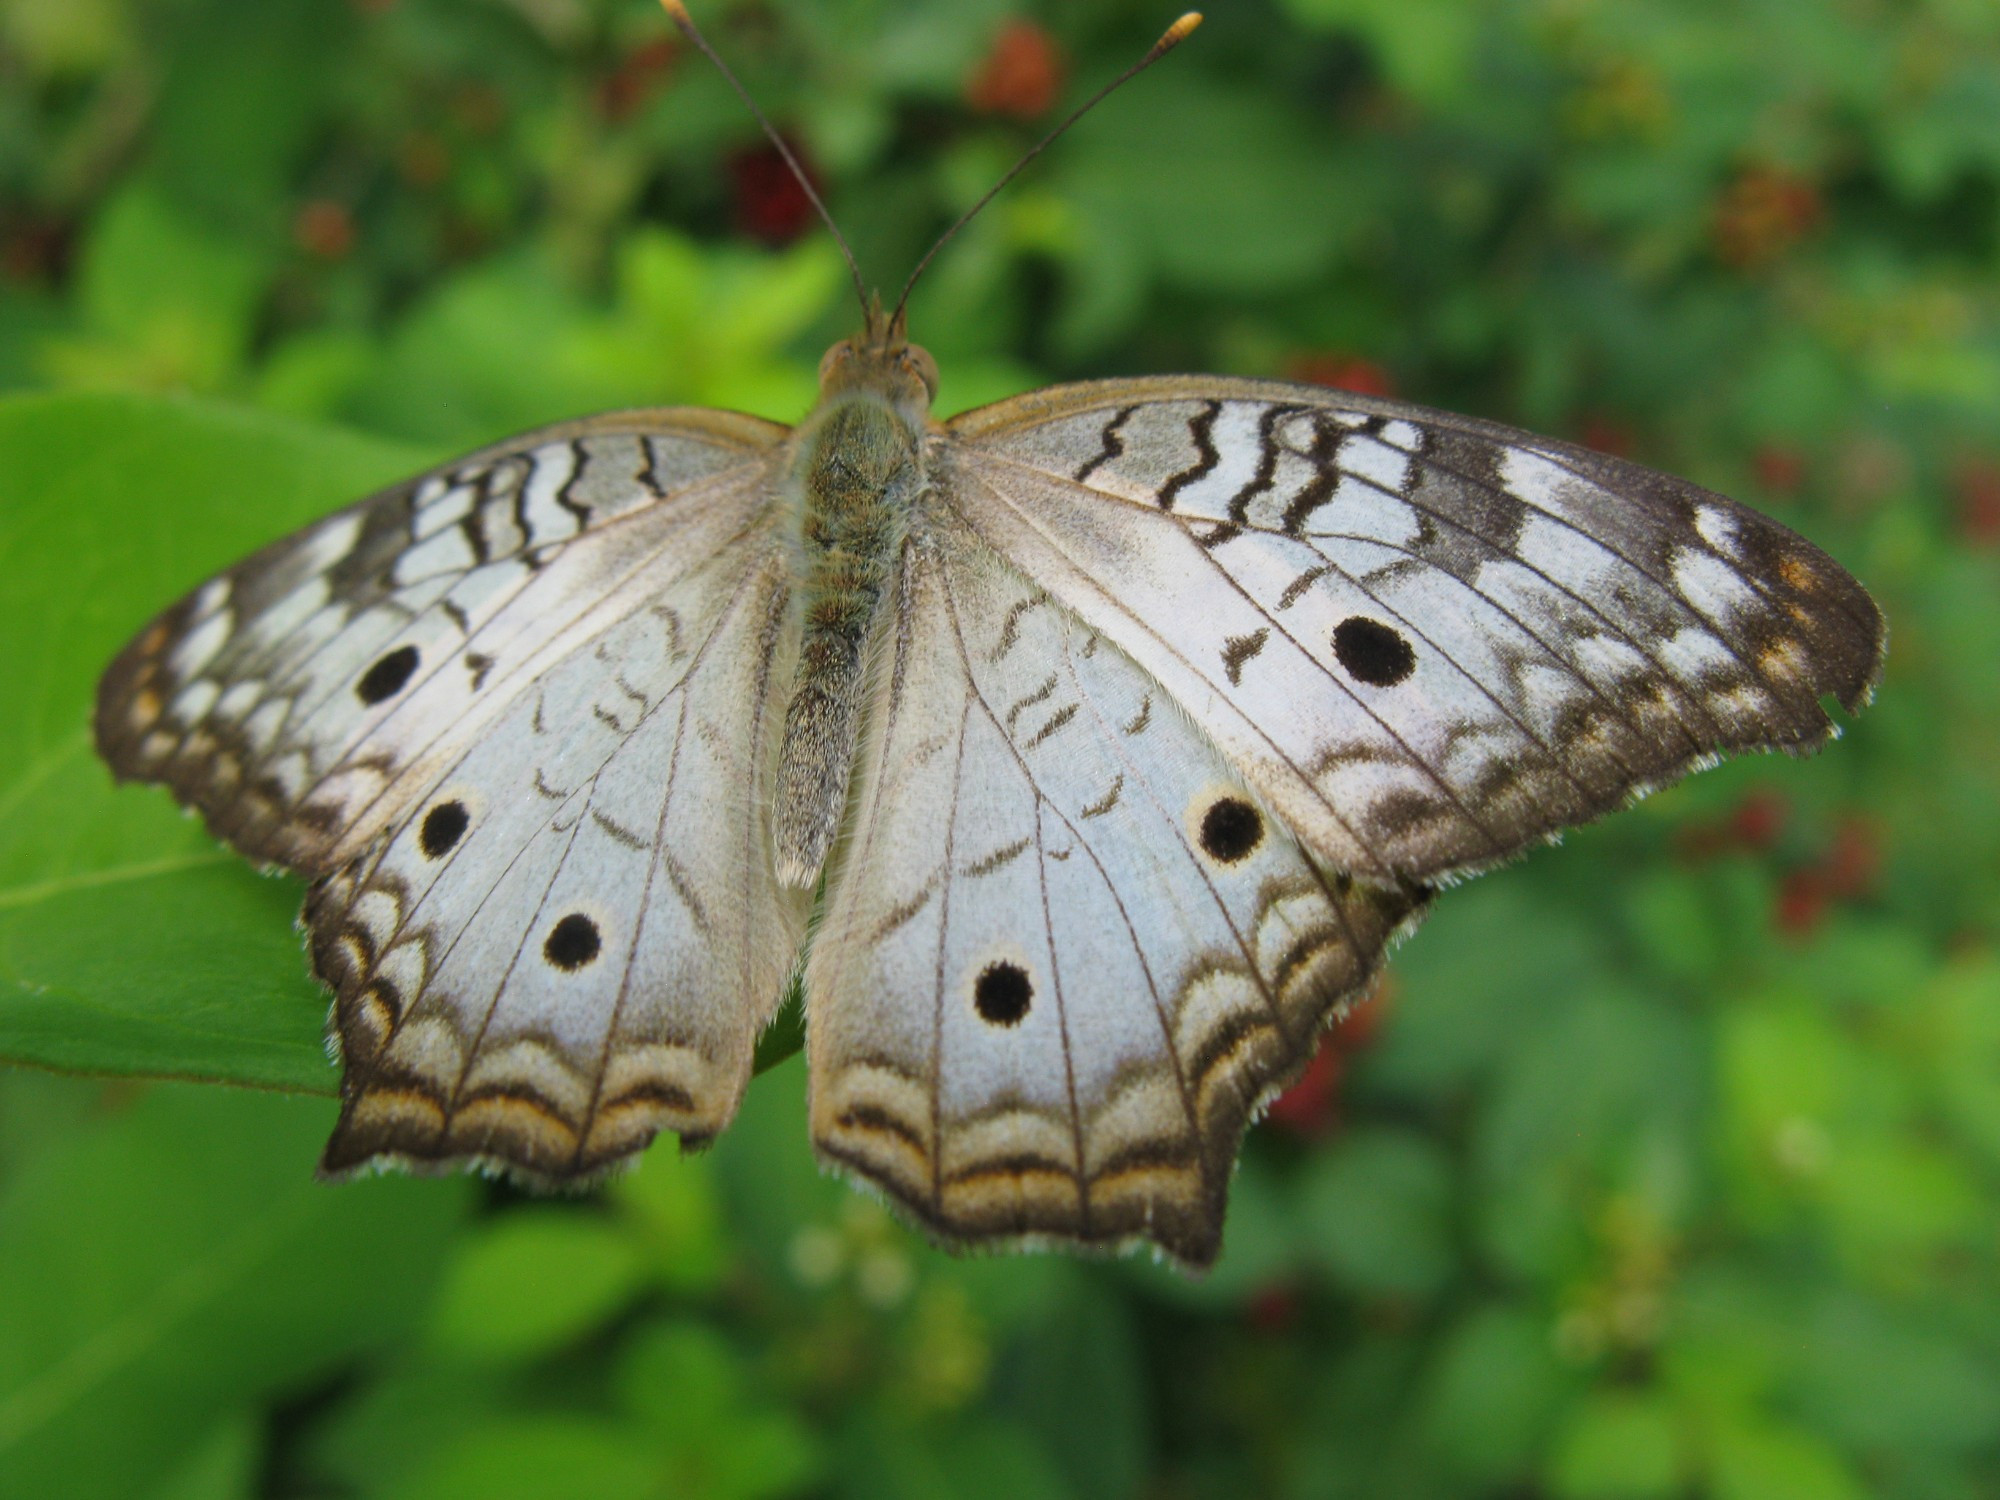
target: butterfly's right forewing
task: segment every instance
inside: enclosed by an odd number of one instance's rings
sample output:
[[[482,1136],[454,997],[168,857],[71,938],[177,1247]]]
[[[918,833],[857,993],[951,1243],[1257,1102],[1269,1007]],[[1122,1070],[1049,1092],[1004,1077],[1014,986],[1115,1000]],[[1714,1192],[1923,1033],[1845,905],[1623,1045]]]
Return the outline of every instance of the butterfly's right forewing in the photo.
[[[1729,750],[1815,747],[1834,732],[1820,696],[1859,708],[1879,672],[1884,626],[1870,598],[1844,570],[1799,536],[1716,493],[1605,456],[1471,419],[1304,386],[1179,376],[1055,388],[956,419],[938,449],[954,502],[980,535],[1141,662],[1238,765],[1314,852],[1363,879],[1432,878],[1490,864]]]

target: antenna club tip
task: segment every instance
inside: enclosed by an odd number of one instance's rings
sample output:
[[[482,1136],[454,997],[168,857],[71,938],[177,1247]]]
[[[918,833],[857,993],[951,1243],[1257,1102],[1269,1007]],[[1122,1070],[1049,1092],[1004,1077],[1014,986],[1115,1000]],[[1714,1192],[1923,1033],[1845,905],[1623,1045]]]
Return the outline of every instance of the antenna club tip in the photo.
[[[691,24],[692,19],[681,0],[660,0],[663,8],[669,16],[677,25],[686,26]]]
[[[1189,11],[1180,16],[1163,35],[1158,46],[1161,51],[1177,45],[1191,34],[1202,24],[1203,16],[1200,11]]]

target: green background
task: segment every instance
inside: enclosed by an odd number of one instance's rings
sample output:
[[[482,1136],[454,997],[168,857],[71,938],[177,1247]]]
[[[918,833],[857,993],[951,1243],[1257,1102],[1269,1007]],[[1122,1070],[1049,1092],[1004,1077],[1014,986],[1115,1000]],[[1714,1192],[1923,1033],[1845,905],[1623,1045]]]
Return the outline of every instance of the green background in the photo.
[[[684,1161],[666,1142],[634,1174],[587,1198],[541,1203],[474,1179],[314,1184],[333,1080],[291,918],[299,891],[220,852],[156,790],[112,790],[85,733],[94,675],[144,618],[218,565],[377,484],[495,436],[601,407],[693,400],[794,419],[811,401],[816,358],[857,316],[836,254],[785,189],[740,107],[645,0],[0,0],[0,1059],[0,1267],[0,1496],[631,1496],[1666,1497],[1975,1500],[2000,1484],[2000,9],[1983,0],[1221,0],[1193,42],[1086,122],[943,254],[912,302],[912,330],[940,359],[946,412],[1059,378],[1185,370],[1324,379],[1515,422],[1620,451],[1743,497],[1814,537],[1870,584],[1892,624],[1880,701],[1820,760],[1736,762],[1447,896],[1367,1008],[1246,1145],[1219,1269],[1195,1283],[1141,1260],[944,1257],[811,1164],[798,1059],[771,1067],[716,1150]],[[697,14],[810,162],[870,274],[889,285],[1069,100],[1136,57],[1172,14],[1125,0],[714,0]]]

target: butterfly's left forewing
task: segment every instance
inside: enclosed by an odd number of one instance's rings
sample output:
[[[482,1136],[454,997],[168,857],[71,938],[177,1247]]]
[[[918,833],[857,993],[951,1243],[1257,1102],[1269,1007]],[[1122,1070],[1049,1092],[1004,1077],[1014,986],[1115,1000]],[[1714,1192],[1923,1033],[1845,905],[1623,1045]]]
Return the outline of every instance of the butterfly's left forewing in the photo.
[[[1151,672],[1318,856],[1363,879],[1431,879],[1488,865],[1731,749],[1810,749],[1834,733],[1820,696],[1859,708],[1880,670],[1883,623],[1867,593],[1832,560],[1790,531],[1719,495],[1605,456],[1483,422],[1313,387],[1175,376],[1050,389],[957,418],[936,445],[945,495],[979,534]]]
[[[640,599],[729,542],[768,509],[768,469],[782,426],[725,413],[665,411],[604,416],[530,433],[373,496],[274,544],[209,581],[157,617],[113,662],[99,685],[95,728],[100,751],[120,778],[164,782],[216,832],[249,857],[315,874],[341,865],[389,824],[431,772],[477,738],[554,660]]]

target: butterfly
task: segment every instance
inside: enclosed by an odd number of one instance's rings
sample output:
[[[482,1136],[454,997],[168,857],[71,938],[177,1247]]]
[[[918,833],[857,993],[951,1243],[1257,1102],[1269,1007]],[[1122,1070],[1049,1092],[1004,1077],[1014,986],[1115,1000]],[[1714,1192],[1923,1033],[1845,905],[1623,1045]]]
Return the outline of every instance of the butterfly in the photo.
[[[751,1076],[755,1044],[796,979],[804,987],[812,1142],[822,1160],[876,1188],[940,1242],[1150,1243],[1187,1267],[1214,1261],[1240,1137],[1445,885],[1736,750],[1811,751],[1836,732],[1821,699],[1859,710],[1881,670],[1884,621],[1862,586],[1807,540],[1723,496],[1603,454],[1472,418],[1312,386],[1202,375],[1055,385],[939,423],[932,358],[871,300],[860,333],[827,353],[818,404],[797,428],[707,408],[617,412],[523,434],[393,487],[271,545],[166,609],[108,667],[94,720],[99,750],[119,777],[161,783],[244,856],[309,878],[303,922],[344,1075],[323,1173],[486,1166],[543,1187],[592,1181],[670,1130],[692,1147],[726,1128]]]

